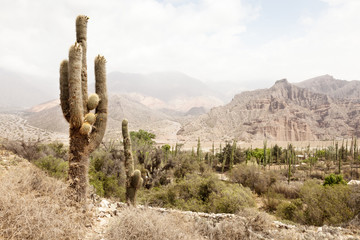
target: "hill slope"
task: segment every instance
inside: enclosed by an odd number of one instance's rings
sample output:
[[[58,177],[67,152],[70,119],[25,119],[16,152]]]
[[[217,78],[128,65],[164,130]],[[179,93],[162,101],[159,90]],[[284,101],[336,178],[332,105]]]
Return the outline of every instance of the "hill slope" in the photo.
[[[140,103],[125,95],[116,94],[109,97],[109,107],[108,111],[109,113],[107,126],[106,137],[114,139],[121,137],[121,123],[124,118],[129,119],[131,131],[132,130],[144,129],[155,133],[158,138],[166,140],[172,138],[176,138],[176,133],[180,128],[181,125],[170,116],[162,112],[151,109]],[[29,124],[33,126],[55,132],[68,133],[68,124],[63,117],[58,99],[45,104],[32,108],[26,117]]]

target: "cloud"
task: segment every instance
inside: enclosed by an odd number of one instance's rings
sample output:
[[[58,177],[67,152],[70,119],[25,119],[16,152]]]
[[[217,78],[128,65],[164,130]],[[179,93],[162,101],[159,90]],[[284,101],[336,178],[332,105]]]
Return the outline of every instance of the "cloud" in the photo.
[[[360,17],[358,13],[360,6],[360,1],[329,1],[329,7],[320,15],[316,19],[312,19],[312,24],[308,25],[305,34],[299,37],[291,39],[278,39],[263,46],[262,51],[275,63],[280,63],[276,71],[281,71],[280,67],[284,68],[284,73],[291,79],[297,81],[303,80],[317,75],[329,73],[337,77],[349,80],[360,79],[360,76],[357,70],[357,62],[359,61],[360,49],[358,42],[360,41],[360,33],[357,29],[360,23]]]
[[[202,80],[248,82],[250,88],[269,87],[275,80],[286,77],[291,81],[298,81],[318,75],[327,73],[343,79],[360,79],[357,63],[360,52],[360,32],[356,30],[360,24],[360,0],[323,0],[328,4],[326,9],[316,15],[299,16],[298,24],[293,28],[301,28],[300,34],[291,34],[284,32],[264,43],[249,44],[245,40],[252,22],[257,21],[261,16],[261,3],[254,5],[252,1],[228,0],[219,1],[215,0],[119,0],[97,1],[91,0],[37,1],[3,0],[0,16],[0,67],[39,76],[57,84],[59,62],[67,57],[69,46],[75,42],[75,19],[78,14],[84,14],[90,16],[88,28],[88,65],[90,82],[93,78],[92,70],[94,57],[100,53],[108,59],[108,71],[115,71],[143,73],[158,71],[179,71]]]
[[[130,71],[139,72],[170,70],[203,72],[202,65],[208,65],[209,59],[225,54],[233,46],[238,46],[238,39],[237,35],[245,31],[247,19],[253,17],[256,11],[236,0],[217,1],[211,0],[189,1],[180,1],[128,0],[122,1],[112,0],[104,2],[94,1],[63,1],[51,2],[42,0],[30,2],[15,0],[8,1],[1,10],[1,18],[0,33],[2,37],[0,43],[2,53],[0,57],[0,66],[30,73],[49,76],[55,72],[61,59],[66,57],[68,48],[74,41],[74,22],[76,15],[82,13],[90,16],[88,33],[89,57],[94,56],[99,52],[107,57],[110,70]]]

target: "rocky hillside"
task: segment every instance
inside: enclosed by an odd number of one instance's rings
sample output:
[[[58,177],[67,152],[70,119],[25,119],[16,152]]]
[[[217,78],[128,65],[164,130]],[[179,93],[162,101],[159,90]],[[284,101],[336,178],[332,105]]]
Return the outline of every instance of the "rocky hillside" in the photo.
[[[178,133],[179,139],[188,139],[189,137],[200,136],[204,139],[212,141],[220,139],[225,140],[237,139],[246,141],[268,139],[282,141],[295,141],[318,140],[332,139],[335,137],[349,137],[353,135],[360,136],[360,131],[358,131],[360,111],[360,99],[335,99],[327,95],[296,86],[285,80],[278,80],[272,88],[245,92],[236,95],[230,103],[224,106],[214,108],[208,113],[199,117],[197,120],[184,125]]]
[[[360,81],[355,80],[351,81],[341,80],[335,79],[333,76],[327,75],[317,77],[293,84],[299,87],[305,88],[317,93],[321,93],[326,94],[332,97],[337,98],[360,99]]]

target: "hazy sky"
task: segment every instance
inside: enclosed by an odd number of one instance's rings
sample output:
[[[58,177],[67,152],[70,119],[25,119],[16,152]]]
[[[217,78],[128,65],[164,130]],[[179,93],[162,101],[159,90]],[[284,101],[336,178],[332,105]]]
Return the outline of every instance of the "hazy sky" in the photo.
[[[225,81],[251,82],[253,88],[271,86],[276,79],[287,78],[291,83],[324,74],[330,74],[339,79],[360,80],[360,0],[192,0],[105,0],[101,1],[83,0],[79,1],[71,0],[58,1],[40,0],[0,0],[0,68],[32,75],[57,83],[59,62],[67,57],[69,46],[75,42],[75,19],[78,14],[84,14],[90,17],[88,25],[88,50],[89,76],[92,77],[93,59],[98,52],[108,59],[108,72],[115,71],[141,73],[161,71],[178,71],[204,81]]]

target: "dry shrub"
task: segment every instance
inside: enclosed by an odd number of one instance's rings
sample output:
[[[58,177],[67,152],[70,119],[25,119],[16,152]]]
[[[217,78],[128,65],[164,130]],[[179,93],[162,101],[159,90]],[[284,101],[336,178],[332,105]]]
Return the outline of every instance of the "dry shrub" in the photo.
[[[2,141],[2,148],[3,148],[12,152],[15,154],[20,156],[28,160],[34,160],[44,156],[45,155],[40,152],[40,148],[41,142],[39,141],[31,141],[27,142],[23,140],[21,141],[9,140],[5,140],[7,141]]]
[[[243,164],[239,165],[236,165],[231,171],[230,175],[230,179],[234,182],[239,183],[246,187],[248,187],[253,190],[258,194],[266,193],[270,186],[277,181],[277,176],[276,172],[272,171],[267,171],[263,169],[259,166],[253,165],[248,165]]]
[[[167,213],[160,213],[156,211],[148,209],[139,209],[129,208],[120,212],[119,216],[111,221],[106,236],[108,240],[118,240],[116,239],[130,240],[174,239],[203,239],[194,231],[194,227],[190,221],[186,220],[184,216]]]
[[[248,239],[248,235],[245,224],[243,224],[236,218],[231,218],[233,219],[228,219],[217,222],[213,222],[209,220],[202,219],[198,219],[196,226],[197,231],[203,236],[205,236],[205,239],[216,240]]]
[[[259,212],[255,209],[250,208],[246,208],[233,217],[220,220],[216,219],[198,219],[194,225],[196,229],[205,239],[216,240],[228,240],[251,239],[264,239],[263,235],[270,229],[273,220],[267,213]]]
[[[273,212],[277,210],[278,205],[282,202],[283,198],[283,195],[275,192],[272,190],[264,194],[262,200],[264,205],[264,209],[269,212]]]
[[[291,199],[295,199],[300,197],[300,191],[302,184],[303,183],[297,182],[290,182],[289,184],[286,182],[276,182],[276,183],[272,185],[271,189],[275,192],[279,194],[281,194],[286,198]]]
[[[11,239],[78,239],[82,237],[85,232],[85,223],[88,219],[85,214],[82,214],[80,209],[73,205],[67,197],[67,186],[62,182],[48,177],[40,170],[26,162],[22,162],[17,166],[12,167],[2,175],[0,177],[0,238]]]
[[[155,210],[147,209],[139,209],[129,208],[121,211],[119,217],[113,219],[106,234],[106,239],[111,240],[119,239],[130,240],[175,239],[188,239],[195,240],[199,239],[222,240],[255,239],[263,239],[262,235],[267,234],[268,230],[271,229],[272,220],[267,214],[258,212],[256,209],[245,209],[238,214],[234,215],[230,218],[223,218],[219,217],[205,218],[200,217],[194,214],[174,213],[161,213]]]
[[[348,168],[347,168],[343,170],[343,174],[345,179],[350,180],[355,179],[359,179],[360,177],[359,171],[357,169],[353,168],[354,169]]]
[[[324,175],[323,172],[319,171],[314,171],[310,174],[310,178],[313,179],[318,179],[322,180],[324,179]]]
[[[354,215],[359,215],[360,213],[360,185],[351,185],[349,186],[351,190],[350,196],[350,200],[349,204],[351,207],[354,213]]]

